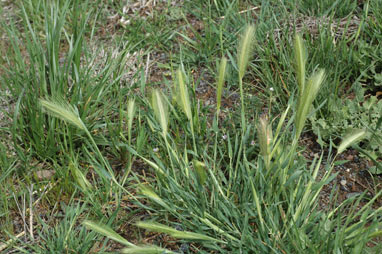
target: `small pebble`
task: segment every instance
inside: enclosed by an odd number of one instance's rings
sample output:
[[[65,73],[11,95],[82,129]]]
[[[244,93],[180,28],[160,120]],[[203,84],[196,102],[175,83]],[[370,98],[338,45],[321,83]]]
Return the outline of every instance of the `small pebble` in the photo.
[[[179,253],[184,254],[189,253],[189,245],[186,243],[182,243],[184,244],[181,244],[179,251]]]
[[[340,181],[340,184],[343,186],[345,186],[347,182],[347,181],[343,179],[343,180]]]
[[[179,231],[183,231],[185,230],[181,227],[183,226],[177,225],[176,224],[175,229]]]
[[[353,161],[354,157],[353,155],[349,155],[345,158],[348,159],[346,160]]]

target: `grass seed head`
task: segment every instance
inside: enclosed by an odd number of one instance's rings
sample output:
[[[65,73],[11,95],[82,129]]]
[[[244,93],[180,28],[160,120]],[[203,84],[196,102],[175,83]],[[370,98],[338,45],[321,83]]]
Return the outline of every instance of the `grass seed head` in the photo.
[[[78,113],[77,109],[73,107],[73,106],[66,102],[57,100],[52,100],[40,99],[39,101],[42,108],[46,111],[51,115],[71,124],[82,130],[85,130],[86,128],[79,116]]]
[[[128,127],[130,130],[132,126],[132,122],[134,118],[136,109],[135,104],[135,99],[133,98],[128,101]]]
[[[239,78],[242,79],[246,70],[248,62],[252,54],[254,42],[254,33],[255,29],[253,25],[248,25],[242,37],[239,45],[238,52],[238,60]]]
[[[221,103],[221,99],[222,95],[223,87],[225,79],[226,70],[227,60],[224,56],[220,61],[218,73],[217,88],[217,99],[216,97],[217,103],[217,112],[220,112]]]
[[[302,96],[305,86],[305,69],[307,57],[305,45],[304,46],[303,40],[300,34],[296,34],[294,42],[294,50],[295,60],[297,75],[297,79],[299,87],[299,95]]]
[[[304,127],[307,118],[313,103],[317,95],[320,88],[325,77],[325,72],[322,68],[312,75],[310,79],[309,79],[305,88],[300,98],[299,99],[297,111],[296,120],[297,137],[299,137]]]
[[[190,122],[191,120],[192,122],[192,117],[191,104],[189,98],[188,91],[183,78],[183,74],[181,70],[179,68],[177,71],[177,78],[178,90],[177,88],[178,94],[178,102],[180,105],[180,106],[186,115]]]
[[[342,140],[338,148],[337,153],[338,154],[342,153],[344,151],[350,146],[356,143],[362,139],[366,136],[367,132],[364,130],[354,129],[356,130],[352,130],[347,134],[345,136]]]
[[[85,176],[74,162],[70,162],[69,167],[69,168],[72,173],[74,178],[83,191],[88,191],[92,190],[92,186]]]
[[[152,105],[154,112],[155,115],[161,126],[163,136],[165,137],[167,136],[168,128],[168,111],[166,102],[163,97],[163,94],[157,89],[153,91],[152,96]]]
[[[261,116],[263,117],[260,117],[259,122],[257,126],[258,133],[258,137],[260,148],[260,153],[264,156],[268,156],[270,153],[272,138],[273,138],[272,134],[272,130],[270,125],[268,122],[267,118],[265,116]]]

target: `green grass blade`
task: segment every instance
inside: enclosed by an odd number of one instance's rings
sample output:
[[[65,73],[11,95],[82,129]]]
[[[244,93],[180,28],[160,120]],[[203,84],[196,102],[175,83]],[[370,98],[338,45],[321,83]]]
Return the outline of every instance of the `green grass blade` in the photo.
[[[196,172],[198,180],[201,186],[202,185],[203,185],[207,179],[206,165],[202,162],[194,159],[193,162],[194,168]]]

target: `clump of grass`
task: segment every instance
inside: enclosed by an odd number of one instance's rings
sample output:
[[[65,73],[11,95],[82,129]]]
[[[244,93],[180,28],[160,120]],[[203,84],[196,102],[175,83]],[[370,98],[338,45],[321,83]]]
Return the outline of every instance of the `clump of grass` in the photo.
[[[96,153],[98,158],[103,164],[103,166],[108,170],[108,175],[105,175],[102,171],[98,171],[98,174],[102,177],[105,182],[108,182],[110,179],[119,186],[123,188],[118,182],[112,169],[110,165],[105,159],[103,155],[99,149],[93,137],[79,116],[77,110],[72,106],[70,104],[58,99],[52,100],[40,99],[41,107],[53,116],[58,118],[73,125],[78,128],[84,131],[91,142],[92,146],[91,147]],[[87,189],[89,188],[89,183],[83,181],[86,179],[83,175],[78,173],[75,168],[76,173],[74,174],[77,180],[79,180],[83,186]]]
[[[151,108],[139,112],[135,126],[134,121],[140,102],[146,103],[145,99],[137,97],[124,103],[127,90],[119,89],[120,68],[107,60],[107,66],[96,78],[90,78],[91,69],[83,68],[82,57],[86,58],[84,25],[89,16],[81,14],[81,0],[61,2],[44,12],[52,16],[47,25],[48,50],[44,52],[44,37],[34,30],[33,18],[24,19],[31,34],[28,47],[36,72],[30,71],[19,56],[15,71],[9,70],[6,80],[14,86],[13,94],[20,94],[15,115],[18,120],[13,131],[15,139],[29,141],[31,136],[36,143],[25,142],[25,157],[34,156],[35,150],[43,158],[50,158],[42,153],[46,148],[52,155],[60,154],[50,148],[59,146],[62,151],[70,150],[69,169],[80,190],[87,195],[79,199],[85,204],[82,208],[65,208],[65,219],[55,227],[42,223],[41,244],[27,247],[36,252],[72,252],[88,253],[94,250],[95,232],[127,246],[122,253],[178,253],[158,246],[136,246],[122,237],[109,226],[113,219],[118,217],[119,197],[127,194],[143,209],[148,209],[151,216],[150,221],[141,221],[135,224],[141,229],[163,233],[190,243],[196,253],[363,253],[367,242],[382,235],[379,220],[381,209],[373,209],[373,203],[380,196],[381,191],[359,210],[354,209],[364,196],[350,198],[335,208],[324,211],[317,209],[321,188],[334,178],[330,174],[333,163],[329,162],[322,177],[317,176],[322,167],[323,156],[309,164],[298,156],[297,145],[325,76],[324,70],[315,71],[310,78],[306,78],[307,53],[300,35],[295,37],[295,56],[298,88],[297,103],[291,98],[288,107],[281,115],[277,127],[273,128],[274,121],[262,116],[254,123],[246,117],[246,99],[244,79],[253,49],[254,27],[249,25],[242,35],[237,54],[237,64],[241,101],[241,129],[235,129],[235,125],[219,125],[222,93],[229,61],[223,57],[218,68],[216,117],[210,129],[209,123],[201,127],[199,119],[204,117],[202,111],[188,91],[185,74],[179,69],[174,77],[179,108],[183,111],[186,121],[182,120],[162,92],[154,90],[151,97]],[[157,173],[155,178],[133,175],[135,180],[144,182],[136,185],[143,203],[124,188],[135,157],[146,163],[145,173],[151,168]],[[124,174],[119,182],[102,147],[120,152]],[[70,53],[62,68],[58,62],[58,49],[61,41],[60,31],[68,38]],[[86,155],[96,173],[91,183],[81,170],[78,156]],[[345,137],[338,148],[337,155],[365,136],[362,130]],[[213,4],[227,6],[223,25],[231,23],[236,3],[222,2]],[[4,183],[7,176],[15,171],[16,163],[4,166],[0,182]],[[64,22],[66,13],[72,15],[75,30],[72,37]],[[233,39],[223,38],[223,27],[220,31],[221,53],[236,61],[222,46]],[[119,104],[118,124],[106,118],[115,110],[115,104]],[[96,136],[105,124],[105,120],[112,133]],[[79,220],[87,212],[90,218],[77,227]],[[249,146],[248,140],[257,134],[258,142]],[[110,219],[106,225],[100,222],[105,212]],[[106,188],[98,187],[97,174],[100,176]],[[216,46],[217,37],[208,41],[212,49]],[[161,147],[156,152],[143,148],[150,146]],[[193,141],[194,151],[186,144],[191,137]],[[228,79],[227,86],[234,86],[238,83]],[[25,131],[27,138],[20,131],[27,127],[34,131]],[[46,136],[49,140],[47,147],[41,142]],[[118,192],[109,186],[114,183],[119,187]],[[81,149],[72,149],[74,143],[80,144]],[[261,14],[267,17],[266,5]],[[112,97],[118,92],[118,103]],[[226,121],[233,122],[228,113]],[[7,194],[6,186],[0,192]],[[176,228],[180,223],[184,231]],[[49,116],[40,113],[42,108]],[[77,195],[68,202],[77,200]],[[116,197],[117,203],[109,200]],[[104,195],[99,201],[97,195]],[[10,214],[8,210],[0,214]],[[92,207],[87,206],[90,199]]]
[[[163,138],[164,144],[168,149],[159,155],[153,157],[155,163],[149,162],[156,171],[167,172],[168,167],[175,168],[173,174],[160,174],[152,185],[141,186],[141,193],[149,200],[152,211],[160,221],[141,221],[136,226],[149,230],[162,233],[191,242],[198,242],[200,249],[195,251],[226,253],[238,252],[263,253],[315,253],[349,251],[355,248],[363,249],[368,241],[374,236],[373,231],[379,231],[376,216],[381,214],[381,210],[372,210],[371,201],[358,213],[345,213],[346,209],[360,200],[355,198],[347,200],[339,207],[327,212],[317,209],[321,189],[334,178],[330,174],[332,165],[328,165],[328,171],[318,180],[318,173],[322,165],[323,156],[309,164],[297,157],[296,145],[305,124],[306,119],[324,77],[324,71],[318,71],[304,84],[304,75],[300,75],[300,93],[297,104],[293,118],[286,120],[289,110],[293,108],[290,104],[280,118],[277,128],[273,131],[272,125],[265,117],[261,117],[257,126],[247,125],[247,131],[256,130],[259,140],[260,152],[249,160],[245,133],[239,130],[235,138],[223,142],[216,139],[212,157],[206,145],[198,160],[189,161],[189,157],[194,156],[193,152],[170,144],[172,132],[166,131],[167,138]],[[161,136],[164,136],[163,129],[172,128],[170,124],[171,115],[164,114],[163,95],[158,91],[154,92],[153,106],[157,107],[151,114],[155,115],[162,128]],[[151,246],[126,248],[132,253],[139,251],[157,251]],[[340,152],[356,140],[356,136],[345,139]],[[181,223],[186,230],[182,231],[175,229],[175,223]],[[216,127],[210,133],[218,135],[223,131]],[[301,43],[296,43],[296,51],[301,50]],[[303,60],[300,70],[305,69]],[[360,215],[365,220],[358,221]],[[223,75],[219,75],[221,84]],[[290,145],[291,139],[294,144]]]

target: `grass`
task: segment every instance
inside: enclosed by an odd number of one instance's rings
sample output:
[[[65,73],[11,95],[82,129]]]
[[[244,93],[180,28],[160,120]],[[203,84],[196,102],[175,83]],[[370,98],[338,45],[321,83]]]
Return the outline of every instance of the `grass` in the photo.
[[[378,89],[380,26],[380,5],[375,1],[291,1],[186,1],[177,4],[172,1],[136,1],[128,10],[114,1],[59,1],[30,0],[1,3],[1,47],[0,104],[6,103],[1,117],[13,119],[0,127],[0,252],[47,253],[96,253],[101,252],[150,253],[378,253],[381,249],[381,191],[379,181],[374,182],[374,195],[370,196],[367,189],[340,202],[335,181],[342,155],[359,142],[370,130],[354,130],[340,141],[330,140],[315,158],[303,156],[305,150],[311,149],[301,138],[311,134],[310,117],[315,114],[329,119],[333,107],[352,92],[351,87],[360,83],[370,85],[369,94]],[[323,20],[317,28],[300,20]],[[330,196],[323,196],[323,189],[333,186]],[[322,206],[323,198],[330,204]],[[354,26],[355,15],[360,18]]]

